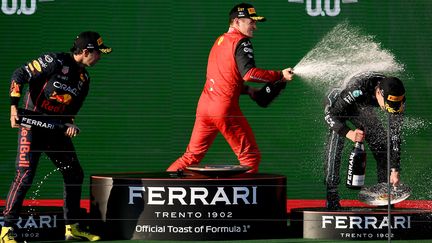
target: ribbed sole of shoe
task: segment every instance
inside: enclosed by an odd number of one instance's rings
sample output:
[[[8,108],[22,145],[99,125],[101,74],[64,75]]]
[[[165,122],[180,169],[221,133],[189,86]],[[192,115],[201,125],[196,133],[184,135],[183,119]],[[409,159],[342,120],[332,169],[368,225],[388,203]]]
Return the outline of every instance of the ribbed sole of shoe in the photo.
[[[95,241],[99,241],[101,239],[97,239],[91,240],[85,237],[78,237],[68,236],[70,237],[65,237],[65,241],[74,240],[78,240],[91,241],[91,242]],[[0,243],[4,243],[2,242],[0,242]]]
[[[64,238],[66,239],[64,240],[68,241],[71,240],[69,241],[74,240],[88,240],[85,238],[77,237],[69,236]]]

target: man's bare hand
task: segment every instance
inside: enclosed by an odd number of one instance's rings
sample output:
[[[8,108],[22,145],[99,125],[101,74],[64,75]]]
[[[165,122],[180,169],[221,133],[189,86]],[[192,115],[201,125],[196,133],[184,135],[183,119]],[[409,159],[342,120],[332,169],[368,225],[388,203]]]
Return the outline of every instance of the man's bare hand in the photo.
[[[80,129],[74,124],[68,123],[64,124],[67,126],[67,131],[66,129],[65,135],[69,137],[74,137],[78,135],[80,131]]]
[[[390,182],[394,187],[395,185],[395,187],[399,185],[400,181],[400,176],[398,171],[393,171],[392,169],[390,176]]]
[[[10,119],[11,127],[13,128],[17,128],[19,127],[18,120],[19,119],[18,116],[18,110],[16,106],[15,105],[11,105],[10,112]]]
[[[282,71],[283,79],[287,81],[287,82],[292,81],[294,74],[293,69],[291,68],[287,68],[283,70]]]
[[[350,130],[346,135],[347,138],[354,142],[363,142],[365,138],[365,132],[359,129],[355,129],[357,130]]]

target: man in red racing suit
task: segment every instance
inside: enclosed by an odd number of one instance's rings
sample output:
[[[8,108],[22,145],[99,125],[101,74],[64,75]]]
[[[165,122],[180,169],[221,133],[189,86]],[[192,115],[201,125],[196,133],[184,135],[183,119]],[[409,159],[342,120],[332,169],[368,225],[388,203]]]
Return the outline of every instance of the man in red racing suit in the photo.
[[[255,65],[253,48],[250,39],[256,29],[256,22],[263,22],[265,18],[257,15],[252,5],[243,3],[235,6],[230,12],[230,24],[228,32],[217,38],[209,54],[207,70],[206,82],[199,100],[196,112],[196,118],[190,141],[185,153],[170,166],[166,171],[175,171],[200,162],[203,158],[219,132],[222,134],[236,155],[241,165],[251,166],[249,173],[257,173],[261,157],[253,132],[239,105],[239,94],[249,94],[252,98],[258,89],[245,85],[244,82],[274,82],[279,80],[292,81],[293,73],[291,68],[287,68],[281,71],[264,70],[256,67]]]

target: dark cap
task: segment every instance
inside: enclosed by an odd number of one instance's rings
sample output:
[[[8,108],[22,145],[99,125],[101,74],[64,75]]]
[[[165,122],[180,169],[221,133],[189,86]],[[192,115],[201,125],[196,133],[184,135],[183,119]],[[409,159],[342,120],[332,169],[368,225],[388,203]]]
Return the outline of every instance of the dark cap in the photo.
[[[98,50],[102,53],[107,53],[105,54],[112,52],[112,49],[106,46],[103,42],[102,38],[99,34],[99,33],[91,31],[86,31],[81,33],[76,37],[76,38],[72,48],[71,47],[71,51],[73,51],[77,49],[81,49]]]
[[[386,110],[391,113],[399,113],[404,111],[405,101],[406,100],[405,95],[405,89],[403,84],[401,80],[395,77],[386,77],[380,81],[379,88],[382,90],[384,99],[385,107]]]
[[[241,3],[233,7],[229,13],[230,19],[239,18],[249,18],[256,21],[261,22],[267,21],[266,20],[266,18],[262,16],[258,16],[256,12],[254,7],[250,4],[245,3]]]

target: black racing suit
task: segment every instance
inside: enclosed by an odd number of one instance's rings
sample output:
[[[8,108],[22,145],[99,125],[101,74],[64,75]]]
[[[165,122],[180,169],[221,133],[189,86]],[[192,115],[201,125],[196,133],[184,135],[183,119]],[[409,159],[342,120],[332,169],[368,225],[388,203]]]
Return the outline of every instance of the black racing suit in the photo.
[[[325,102],[325,120],[330,127],[328,138],[325,159],[325,182],[327,186],[327,190],[331,189],[335,189],[340,182],[340,172],[341,158],[346,134],[351,130],[347,123],[349,122],[357,128],[365,132],[365,139],[377,163],[377,169],[378,183],[387,182],[387,121],[387,117],[380,119],[377,115],[376,111],[379,106],[375,96],[375,89],[379,81],[386,77],[382,74],[371,72],[357,75],[351,78],[343,89],[334,89],[329,93]],[[390,152],[390,156],[391,168],[400,169],[401,128],[403,120],[403,114],[397,114],[389,113],[390,123],[390,135],[391,139]]]
[[[85,68],[78,65],[71,54],[65,53],[47,53],[19,68],[12,74],[10,94],[12,105],[18,105],[22,94],[24,85],[28,85],[22,104],[23,109],[38,113],[55,120],[60,120],[64,123],[72,123],[75,116],[81,107],[89,89],[89,75]],[[27,192],[33,181],[41,153],[45,152],[62,174],[64,182],[64,216],[67,224],[75,223],[79,217],[81,190],[84,174],[77,157],[71,138],[65,135],[63,131],[47,129],[34,126],[29,128],[21,126],[19,130],[16,164],[16,175],[13,181],[8,195],[4,212],[5,226],[12,226],[18,216]]]

